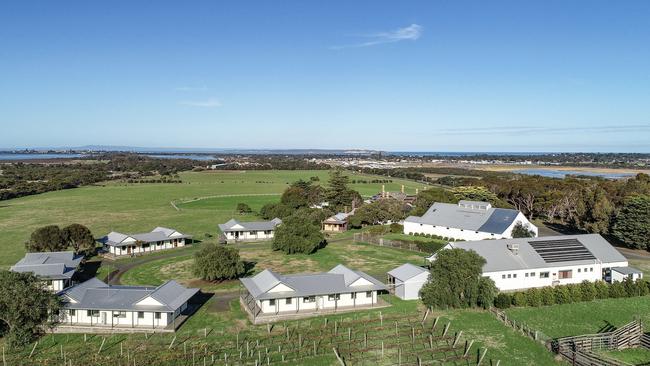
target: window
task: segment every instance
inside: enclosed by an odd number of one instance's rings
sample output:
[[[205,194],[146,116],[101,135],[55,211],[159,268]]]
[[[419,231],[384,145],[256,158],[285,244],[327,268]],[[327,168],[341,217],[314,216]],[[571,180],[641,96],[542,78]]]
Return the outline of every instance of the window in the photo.
[[[157,320],[161,319],[161,312],[155,312],[155,319],[159,319]]]
[[[508,274],[507,277],[508,278],[510,279],[512,276],[511,274]]]
[[[118,318],[126,318],[126,312],[120,311],[118,312],[113,312],[113,317]]]
[[[588,273],[588,269],[586,266],[584,269],[585,274],[587,271]]]
[[[494,236],[494,234],[489,234],[492,236]]]
[[[578,270],[578,273],[581,273],[581,268],[578,268],[577,272]]]
[[[275,299],[270,299],[269,301],[269,305],[271,306],[275,306]]]
[[[559,279],[568,279],[572,278],[572,270],[563,270],[559,271]]]
[[[285,304],[287,305],[291,305],[292,303],[292,298],[286,298],[285,300]]]
[[[351,299],[356,299],[357,298],[357,294],[355,293],[351,293]]]
[[[502,279],[505,279],[506,277],[506,276],[504,273],[502,276]]]
[[[474,232],[477,234],[480,232],[476,231]]]
[[[264,233],[266,235],[270,235],[272,232],[272,230],[265,230]]]
[[[517,278],[517,274],[513,274],[513,278]]]
[[[137,314],[138,319],[144,319],[145,315],[145,312],[139,311]]]
[[[340,294],[333,294],[328,295],[328,300],[331,301],[340,300]]]
[[[70,309],[69,311],[69,315],[71,316],[75,316],[76,314],[76,310],[74,309]]]
[[[593,267],[590,267],[590,272],[593,272]]]
[[[535,277],[536,273],[535,272],[531,272],[530,275],[531,277]]]
[[[87,310],[87,316],[90,317],[99,317],[99,310]]]
[[[540,276],[538,277],[543,278],[549,278],[549,272],[540,272]]]
[[[366,294],[366,298],[371,298],[372,296],[372,291],[367,291]]]
[[[529,273],[525,273],[525,277],[529,277]]]
[[[304,297],[303,300],[304,303],[311,303],[315,302],[315,296],[310,296],[308,297]]]

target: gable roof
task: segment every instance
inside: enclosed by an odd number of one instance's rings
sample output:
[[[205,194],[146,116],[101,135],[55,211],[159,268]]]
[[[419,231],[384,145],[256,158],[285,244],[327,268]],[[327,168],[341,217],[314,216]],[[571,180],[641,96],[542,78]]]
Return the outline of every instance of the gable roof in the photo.
[[[515,220],[520,211],[511,209],[493,208],[488,202],[468,201],[460,201],[459,204],[435,203],[431,206],[423,216],[409,216],[404,222],[409,222],[474,231],[502,234]]]
[[[68,279],[72,277],[84,256],[75,254],[71,251],[63,252],[47,252],[27,253],[21,260],[11,267],[11,271],[18,272],[31,272],[40,277],[48,279]]]
[[[556,267],[571,265],[593,264],[599,261],[603,263],[627,263],[627,259],[599,234],[584,234],[533,238],[526,238],[491,240],[460,242],[451,242],[444,248],[458,248],[475,251],[487,261],[482,270],[485,272]],[[541,242],[547,242],[551,249],[555,248],[560,251],[564,250],[564,243],[568,241],[577,241],[596,259],[570,259],[573,257],[568,255],[565,260],[556,257],[545,260],[539,249],[534,248],[535,244]],[[507,247],[511,245],[519,245],[516,254]]]
[[[354,214],[354,209],[353,211],[348,213],[342,212],[340,212],[324,220],[325,223],[341,224],[345,224],[349,218],[350,216]]]
[[[134,234],[125,234],[113,231],[97,241],[102,242],[100,243],[112,246],[126,245],[124,243],[127,239],[131,238],[136,241],[140,241],[145,243],[149,243],[173,239],[190,238],[193,236],[182,234],[174,229],[162,227],[156,227],[151,232]],[[173,233],[177,233],[180,235],[174,235],[171,239],[170,237]]]
[[[341,293],[359,292],[377,290],[386,290],[386,286],[376,279],[360,271],[354,271],[342,265],[338,265],[328,272],[307,274],[281,275],[267,269],[254,276],[240,279],[241,283],[245,286],[249,293],[257,300],[291,297],[325,295]],[[280,284],[282,284],[293,290],[290,291],[268,292]],[[350,286],[361,277],[372,284],[367,285]]]
[[[274,230],[276,226],[282,223],[282,220],[278,218],[274,218],[273,220],[267,221],[241,222],[237,220],[232,219],[223,224],[218,225],[219,229],[223,232],[236,231],[257,231]]]
[[[64,307],[75,309],[104,310],[129,311],[155,311],[170,312],[175,311],[200,290],[196,288],[187,288],[174,281],[169,281],[157,287],[108,285],[96,278],[94,278],[59,292],[60,296],[64,298]],[[137,303],[150,296],[162,305],[141,305]],[[65,297],[72,298],[76,302],[65,301]]]
[[[422,267],[414,265],[410,263],[406,263],[386,273],[389,275],[404,282],[409,280],[424,273],[430,274],[428,270]]]

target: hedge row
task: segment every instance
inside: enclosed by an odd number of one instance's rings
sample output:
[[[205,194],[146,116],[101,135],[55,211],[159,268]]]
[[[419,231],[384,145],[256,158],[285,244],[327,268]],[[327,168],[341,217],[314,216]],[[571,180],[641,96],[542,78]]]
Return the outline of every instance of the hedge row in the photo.
[[[552,287],[532,288],[522,292],[506,293],[500,293],[495,300],[495,307],[502,309],[508,308],[512,306],[522,307],[527,306],[535,307],[545,305],[564,304],[583,301],[589,301],[597,299],[633,297],[646,295],[650,294],[650,282],[644,279],[633,281],[629,279],[623,280],[625,281],[608,284],[602,281],[593,282],[585,281],[579,284],[571,284]]]
[[[417,233],[409,232],[408,235],[428,238],[440,240],[447,242],[463,241],[463,240],[447,237],[445,237],[433,234]]]

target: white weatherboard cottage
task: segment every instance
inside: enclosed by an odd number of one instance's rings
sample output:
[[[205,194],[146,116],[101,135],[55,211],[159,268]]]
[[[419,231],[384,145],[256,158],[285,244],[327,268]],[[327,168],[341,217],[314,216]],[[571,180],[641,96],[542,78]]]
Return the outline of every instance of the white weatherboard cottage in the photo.
[[[388,272],[388,286],[398,298],[405,300],[415,300],[419,298],[419,292],[420,290],[428,280],[430,273],[427,269],[408,263],[406,263]]]
[[[461,200],[458,204],[434,203],[423,216],[410,216],[404,220],[404,234],[428,234],[460,240],[476,240],[512,238],[512,231],[516,224],[520,223],[533,232],[536,237],[539,229],[531,223],[520,211],[510,209],[494,208],[487,202]]]
[[[275,320],[280,319],[284,316],[302,313],[313,314],[323,311],[330,311],[360,309],[371,307],[377,304],[377,295],[379,291],[384,291],[388,288],[376,279],[360,271],[354,271],[342,265],[338,265],[328,272],[308,274],[280,275],[268,269],[252,277],[240,279],[243,286],[241,297],[241,301],[253,319],[254,324],[258,319],[270,316]]]
[[[260,241],[273,239],[275,230],[276,227],[282,223],[282,219],[276,218],[272,219],[274,220],[257,222],[242,222],[232,219],[224,224],[220,224],[218,225],[225,238],[226,242],[235,242]]]
[[[64,303],[61,313],[60,326],[84,326],[110,328],[117,330],[126,329],[148,328],[153,329],[167,328],[171,330],[175,329],[177,325],[176,320],[188,307],[188,301],[200,290],[195,288],[186,288],[174,281],[169,281],[157,287],[127,286],[108,285],[96,278],[88,280],[58,293]]]
[[[139,254],[185,246],[187,239],[191,238],[191,235],[186,235],[181,233],[176,230],[162,227],[157,227],[150,232],[137,234],[125,234],[117,232],[111,232],[106,236],[99,240],[106,252],[114,256],[130,255]]]
[[[628,277],[634,280],[642,277],[642,272],[628,266],[628,261],[599,234],[580,235],[553,236],[547,237],[475,241],[469,242],[451,242],[444,249],[458,248],[475,251],[486,260],[483,270],[483,275],[492,279],[500,291],[522,290],[530,288],[580,283],[586,280],[592,282],[600,280],[608,282],[618,281]],[[435,254],[428,259],[433,262],[436,258]]]
[[[73,285],[73,278],[77,268],[83,259],[83,255],[77,255],[70,251],[64,252],[49,252],[27,253],[24,258],[11,267],[10,271],[17,272],[29,272],[39,277],[44,283],[48,290],[53,291],[59,291]]]

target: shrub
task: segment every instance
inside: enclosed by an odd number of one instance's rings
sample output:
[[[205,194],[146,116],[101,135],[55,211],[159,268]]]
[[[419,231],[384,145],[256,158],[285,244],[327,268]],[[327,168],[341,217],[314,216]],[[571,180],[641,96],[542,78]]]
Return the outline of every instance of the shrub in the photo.
[[[595,291],[595,295],[597,299],[604,299],[609,297],[609,288],[607,284],[603,281],[596,281],[594,284]]]
[[[626,297],[626,293],[624,284],[621,282],[615,282],[609,285],[609,297],[612,298],[617,298]]]
[[[397,223],[394,223],[390,224],[390,232],[393,233],[403,233],[404,228],[403,225]]]
[[[557,286],[554,288],[555,302],[557,304],[565,304],[570,303],[572,302],[571,295],[571,294],[568,287],[566,286]]]
[[[202,279],[210,281],[232,279],[240,276],[245,273],[245,268],[244,263],[240,260],[239,251],[235,248],[214,244],[208,244],[202,246],[200,250],[195,254],[193,272]]]
[[[543,305],[542,304],[542,297],[539,289],[535,288],[531,288],[526,291],[526,295],[527,305],[535,307]]]
[[[525,293],[523,292],[517,292],[512,295],[512,302],[514,306],[520,306],[518,307],[526,306],[527,304],[527,298]]]
[[[273,250],[280,250],[288,254],[300,253],[305,254],[310,254],[325,246],[326,242],[323,235],[320,231],[320,227],[316,225],[307,218],[302,215],[291,215],[283,221],[282,225],[278,226],[275,233],[272,245]]]
[[[441,249],[444,245],[443,243],[433,242],[416,242],[416,244],[419,250],[423,252],[430,253],[434,253]]]
[[[493,280],[487,277],[481,277],[479,280],[478,292],[477,301],[477,305],[482,308],[487,309],[492,306],[497,295],[498,291],[495,284]]]
[[[497,308],[502,309],[506,309],[510,307],[512,303],[512,300],[510,295],[506,293],[499,293],[496,298],[494,303]]]
[[[581,289],[580,284],[571,284],[567,286],[569,291],[571,301],[569,302],[578,302],[583,301],[583,298]]]
[[[552,287],[544,287],[540,290],[541,300],[543,305],[552,305],[556,303],[555,299],[555,295],[554,288]]]
[[[582,301],[590,301],[595,299],[596,297],[596,291],[595,284],[592,282],[585,280],[579,285],[581,292],[581,297]]]

